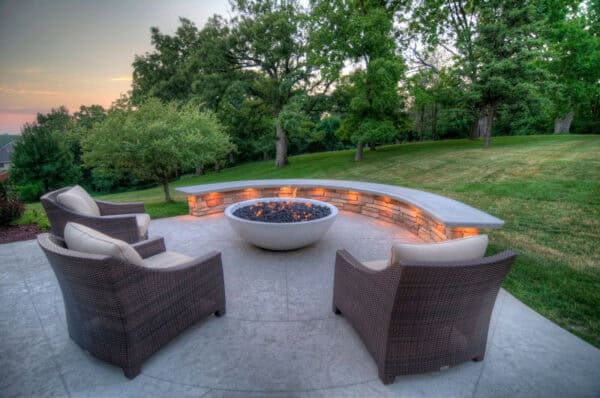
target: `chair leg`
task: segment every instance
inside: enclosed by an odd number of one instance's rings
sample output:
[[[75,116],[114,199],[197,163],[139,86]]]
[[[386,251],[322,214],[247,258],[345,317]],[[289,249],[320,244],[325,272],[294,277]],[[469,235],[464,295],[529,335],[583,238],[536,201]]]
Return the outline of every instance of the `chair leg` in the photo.
[[[123,368],[124,375],[129,379],[133,379],[141,373],[141,366],[134,366],[127,368]]]
[[[477,356],[472,359],[474,362],[478,362],[483,361],[484,357],[485,357],[485,353],[483,353]]]
[[[221,317],[225,315],[226,313],[225,307],[224,309],[215,311],[214,314],[217,317]]]
[[[384,385],[388,385],[393,383],[395,379],[395,375],[391,375],[384,372],[383,370],[379,369],[378,374],[379,377],[381,381]]]

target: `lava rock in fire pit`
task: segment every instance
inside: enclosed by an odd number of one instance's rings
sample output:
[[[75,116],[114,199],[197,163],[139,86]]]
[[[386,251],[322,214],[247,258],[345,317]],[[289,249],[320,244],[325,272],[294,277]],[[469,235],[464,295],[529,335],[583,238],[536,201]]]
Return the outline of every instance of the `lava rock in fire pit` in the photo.
[[[277,202],[260,202],[253,205],[243,207],[236,209],[233,213],[235,216],[247,220],[274,223],[290,223],[308,221],[322,218],[331,214],[331,210],[327,207],[309,203],[286,201],[284,202],[281,201]]]

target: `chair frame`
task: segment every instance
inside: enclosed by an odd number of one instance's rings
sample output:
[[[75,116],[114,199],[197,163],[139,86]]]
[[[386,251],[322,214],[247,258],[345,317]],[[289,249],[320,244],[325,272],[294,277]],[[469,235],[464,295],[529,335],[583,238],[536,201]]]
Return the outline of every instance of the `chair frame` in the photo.
[[[60,285],[64,301],[69,335],[79,346],[96,357],[122,368],[126,377],[132,379],[140,373],[144,361],[187,328],[211,314],[222,316],[226,311],[225,294],[221,253],[211,252],[206,255],[172,267],[159,269],[143,267],[123,262],[113,257],[88,254],[67,249],[62,238],[46,233],[38,235],[38,242],[45,253]],[[163,238],[155,238],[132,245],[143,259],[166,251]]]
[[[117,203],[98,200],[94,200],[100,209],[100,216],[90,216],[75,212],[58,203],[56,197],[60,194],[72,188],[73,187],[66,187],[64,188],[50,192],[42,196],[40,200],[45,210],[51,225],[51,232],[55,235],[62,238],[64,237],[64,228],[68,222],[75,222],[89,227],[113,237],[130,243],[134,243],[148,238],[148,234],[140,235],[136,219],[135,213],[146,213],[143,202]]]
[[[484,359],[491,315],[502,281],[509,271],[516,256],[513,252],[507,251],[478,260],[458,262],[432,263],[420,263],[393,265],[379,271],[368,268],[346,251],[341,249],[336,254],[333,300],[333,311],[337,314],[343,314],[360,336],[376,363],[379,377],[384,384],[393,383],[395,376],[441,370],[470,360],[479,361]]]

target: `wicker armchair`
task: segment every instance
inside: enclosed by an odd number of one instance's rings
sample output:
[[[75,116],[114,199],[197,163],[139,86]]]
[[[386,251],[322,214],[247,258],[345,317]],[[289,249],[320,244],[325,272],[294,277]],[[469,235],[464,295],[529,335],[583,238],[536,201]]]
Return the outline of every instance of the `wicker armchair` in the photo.
[[[213,313],[217,316],[225,315],[225,297],[221,253],[214,252],[171,267],[149,268],[121,262],[114,257],[87,254],[67,249],[62,239],[47,233],[38,235],[38,242],[47,256],[60,285],[65,305],[69,335],[76,343],[96,357],[122,368],[126,377],[133,378],[140,373],[142,364],[150,356],[187,328],[203,318]],[[155,238],[132,245],[144,260],[166,253],[163,238]]]
[[[357,331],[377,365],[379,377],[384,384],[392,383],[395,376],[439,370],[470,360],[481,361],[484,357],[491,314],[501,283],[511,267],[516,255],[509,251],[478,260],[464,262],[422,263],[394,265],[378,271],[368,268],[342,249],[336,255],[333,309],[336,314],[343,314]]]
[[[130,243],[134,243],[148,238],[147,230],[142,230],[139,225],[138,220],[139,216],[145,213],[144,203],[140,202],[124,203],[116,203],[97,200],[94,200],[100,211],[100,216],[91,216],[82,214],[74,211],[60,204],[56,199],[58,195],[72,188],[73,187],[67,187],[48,193],[41,197],[41,202],[47,214],[51,227],[51,232],[55,235],[62,238],[64,229],[67,222],[74,222],[85,225],[97,230],[117,239]]]

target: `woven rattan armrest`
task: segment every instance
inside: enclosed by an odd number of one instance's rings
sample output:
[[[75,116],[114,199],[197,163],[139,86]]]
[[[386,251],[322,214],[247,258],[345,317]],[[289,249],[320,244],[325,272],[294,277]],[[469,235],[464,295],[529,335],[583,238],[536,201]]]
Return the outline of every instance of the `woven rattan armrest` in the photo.
[[[99,208],[102,216],[138,213],[146,213],[145,208],[142,202],[119,203],[95,200],[95,201]]]

